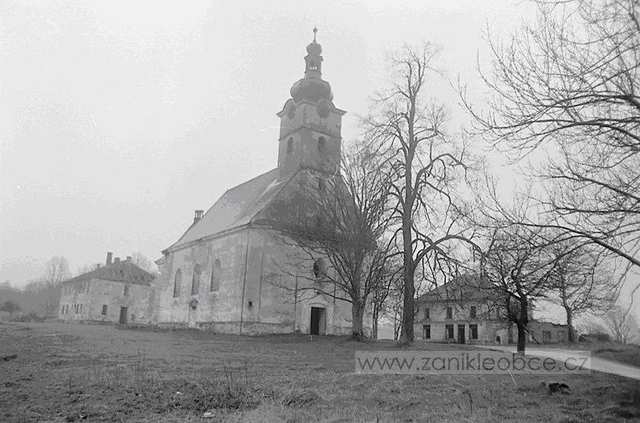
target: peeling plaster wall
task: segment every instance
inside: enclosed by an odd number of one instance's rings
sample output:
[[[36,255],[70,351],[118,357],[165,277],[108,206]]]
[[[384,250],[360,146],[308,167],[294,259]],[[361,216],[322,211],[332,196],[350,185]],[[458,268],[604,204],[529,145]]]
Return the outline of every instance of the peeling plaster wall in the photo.
[[[59,318],[68,321],[88,321],[115,322],[119,321],[121,307],[127,307],[128,323],[149,323],[152,318],[152,309],[151,305],[153,292],[150,286],[98,279],[92,279],[87,281],[64,284],[61,296],[59,310]],[[83,306],[81,312],[76,313],[73,307],[74,303]],[[102,314],[103,305],[107,305],[107,315]],[[128,294],[124,296],[125,286],[128,286]]]
[[[311,307],[325,307],[326,334],[349,334],[351,329],[351,307],[349,303],[321,295],[310,289],[314,282],[312,272],[313,260],[309,257],[301,257],[299,251],[268,229],[259,227],[247,227],[213,239],[200,241],[173,252],[169,252],[160,268],[161,275],[157,280],[155,322],[162,326],[183,326],[203,328],[226,333],[243,333],[247,334],[309,332]],[[218,290],[210,291],[211,272],[216,259],[220,260],[221,267]],[[192,296],[191,287],[196,263],[202,268],[198,293]],[[175,275],[179,268],[182,274],[182,279],[179,296],[173,297]],[[197,302],[195,309],[190,306]]]

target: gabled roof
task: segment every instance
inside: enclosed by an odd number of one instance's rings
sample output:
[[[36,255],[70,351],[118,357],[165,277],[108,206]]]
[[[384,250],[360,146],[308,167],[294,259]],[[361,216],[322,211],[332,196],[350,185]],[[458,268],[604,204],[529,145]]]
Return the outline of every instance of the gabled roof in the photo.
[[[467,300],[490,299],[494,294],[489,285],[487,280],[475,275],[461,275],[451,281],[439,286],[424,294],[417,299],[418,302],[452,301]]]
[[[64,281],[63,283],[69,283],[89,280],[92,279],[98,279],[145,285],[150,285],[150,282],[154,279],[153,275],[129,261],[119,261],[93,270]]]
[[[224,193],[204,215],[200,220],[190,226],[184,234],[166,250],[174,250],[184,245],[202,238],[224,232],[249,224],[256,215],[272,201],[280,190],[291,178],[279,179],[279,170],[276,168],[228,190]]]

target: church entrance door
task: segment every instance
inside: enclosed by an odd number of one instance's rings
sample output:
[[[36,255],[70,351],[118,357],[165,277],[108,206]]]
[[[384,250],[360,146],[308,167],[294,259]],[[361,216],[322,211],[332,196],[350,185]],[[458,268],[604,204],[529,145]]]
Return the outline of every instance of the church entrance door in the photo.
[[[127,324],[127,314],[128,308],[126,307],[121,307],[120,309],[119,324]]]
[[[311,311],[310,332],[311,335],[324,335],[326,332],[326,316],[325,318],[326,313],[324,308],[316,307],[311,307]]]

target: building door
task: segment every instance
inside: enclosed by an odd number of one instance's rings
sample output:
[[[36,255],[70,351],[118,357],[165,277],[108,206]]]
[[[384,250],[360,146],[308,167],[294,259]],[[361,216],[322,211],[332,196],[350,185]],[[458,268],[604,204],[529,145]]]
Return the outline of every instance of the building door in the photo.
[[[458,343],[463,344],[465,343],[465,325],[461,324],[462,325],[458,325]]]
[[[120,312],[119,323],[122,324],[126,324],[127,322],[127,307],[122,307],[120,308]]]
[[[311,311],[310,332],[311,335],[324,335],[326,331],[326,327],[325,310],[324,308],[316,307],[311,307]]]

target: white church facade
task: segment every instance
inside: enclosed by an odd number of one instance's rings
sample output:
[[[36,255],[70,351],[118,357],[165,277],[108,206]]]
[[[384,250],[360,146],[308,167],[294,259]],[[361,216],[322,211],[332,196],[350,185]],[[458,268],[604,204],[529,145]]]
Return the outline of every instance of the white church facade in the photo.
[[[312,289],[317,282],[313,258],[303,258],[295,246],[287,242],[267,223],[272,215],[284,207],[295,207],[296,191],[316,188],[335,173],[341,156],[341,119],[345,112],[335,107],[330,85],[321,76],[322,50],[315,38],[307,47],[305,75],[291,87],[290,97],[277,115],[281,119],[277,167],[227,191],[206,211],[196,211],[193,222],[179,239],[163,251],[163,255],[157,262],[161,275],[155,280],[154,311],[153,323],[162,326],[177,326],[210,329],[216,332],[243,334],[274,333],[351,334],[351,304]]]

